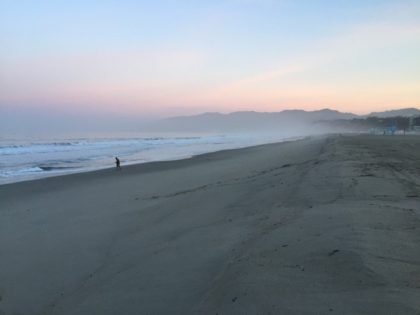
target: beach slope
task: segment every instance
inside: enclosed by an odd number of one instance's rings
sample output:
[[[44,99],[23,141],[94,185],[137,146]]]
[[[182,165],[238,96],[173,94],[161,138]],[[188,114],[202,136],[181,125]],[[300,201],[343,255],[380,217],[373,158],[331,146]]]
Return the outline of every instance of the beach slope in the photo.
[[[80,174],[62,176],[0,186],[0,314],[283,314],[420,314],[420,136],[342,136],[336,135],[211,153],[184,160],[143,164]]]

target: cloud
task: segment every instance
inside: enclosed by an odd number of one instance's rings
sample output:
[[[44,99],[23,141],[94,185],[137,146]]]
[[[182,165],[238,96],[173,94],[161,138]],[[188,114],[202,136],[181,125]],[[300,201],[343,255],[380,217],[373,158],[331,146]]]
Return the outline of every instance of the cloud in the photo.
[[[179,106],[186,108],[227,109],[231,110],[262,107],[272,109],[279,106],[299,106],[338,102],[349,106],[350,102],[361,103],[362,97],[373,103],[384,103],[386,99],[397,102],[400,94],[400,100],[408,102],[415,99],[414,83],[404,90],[402,85],[388,84],[381,94],[379,80],[370,85],[370,92],[350,80],[335,81],[326,75],[321,83],[317,75],[347,61],[370,60],[383,50],[411,43],[420,43],[420,22],[416,17],[420,16],[420,4],[391,6],[371,18],[374,22],[354,25],[339,35],[312,42],[309,36],[303,36],[307,41],[298,43],[300,47],[304,46],[299,53],[295,48],[282,47],[278,60],[271,61],[275,52],[266,53],[263,47],[252,47],[251,52],[242,53],[241,49],[247,49],[249,45],[237,46],[234,35],[223,37],[226,31],[224,22],[232,17],[223,15],[224,11],[213,10],[192,29],[182,43],[175,43],[176,47],[168,47],[157,50],[113,51],[61,55],[20,57],[5,57],[0,51],[0,103],[54,104],[54,106],[106,109],[144,112]],[[257,6],[261,2],[253,0],[228,0],[239,5],[245,2]],[[347,68],[350,77],[356,70]],[[381,74],[377,67],[371,69]],[[273,2],[269,0],[264,4]]]
[[[356,26],[347,34],[319,41],[306,51],[298,55],[285,60],[280,61],[270,70],[245,77],[230,83],[225,88],[232,88],[259,83],[263,83],[293,74],[304,72],[308,70],[362,54],[407,42],[413,41],[420,42],[420,24],[406,25],[392,25],[384,23],[370,24]]]

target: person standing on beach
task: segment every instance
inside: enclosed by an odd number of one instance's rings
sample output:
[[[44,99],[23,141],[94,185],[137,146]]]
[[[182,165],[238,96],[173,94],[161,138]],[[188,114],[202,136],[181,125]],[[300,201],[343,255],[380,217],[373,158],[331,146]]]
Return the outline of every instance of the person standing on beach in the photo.
[[[121,161],[117,158],[119,157],[115,157],[116,168],[117,170],[121,169],[120,162]]]

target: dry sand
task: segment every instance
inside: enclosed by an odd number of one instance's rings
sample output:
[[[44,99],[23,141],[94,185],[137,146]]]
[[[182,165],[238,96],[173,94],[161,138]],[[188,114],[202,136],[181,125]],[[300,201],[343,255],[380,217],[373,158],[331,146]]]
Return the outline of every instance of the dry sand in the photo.
[[[319,314],[420,314],[420,137],[402,136],[330,136],[207,154],[185,160],[154,163],[125,167],[120,172],[113,169],[0,186],[0,314]]]

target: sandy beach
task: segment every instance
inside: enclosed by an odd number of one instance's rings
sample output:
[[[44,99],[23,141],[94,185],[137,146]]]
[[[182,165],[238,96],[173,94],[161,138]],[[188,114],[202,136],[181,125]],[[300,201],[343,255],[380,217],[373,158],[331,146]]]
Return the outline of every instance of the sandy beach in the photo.
[[[87,314],[405,314],[420,314],[420,136],[401,136],[333,135],[206,154],[183,160],[124,166],[120,172],[112,169],[49,178],[0,186],[0,314]]]

